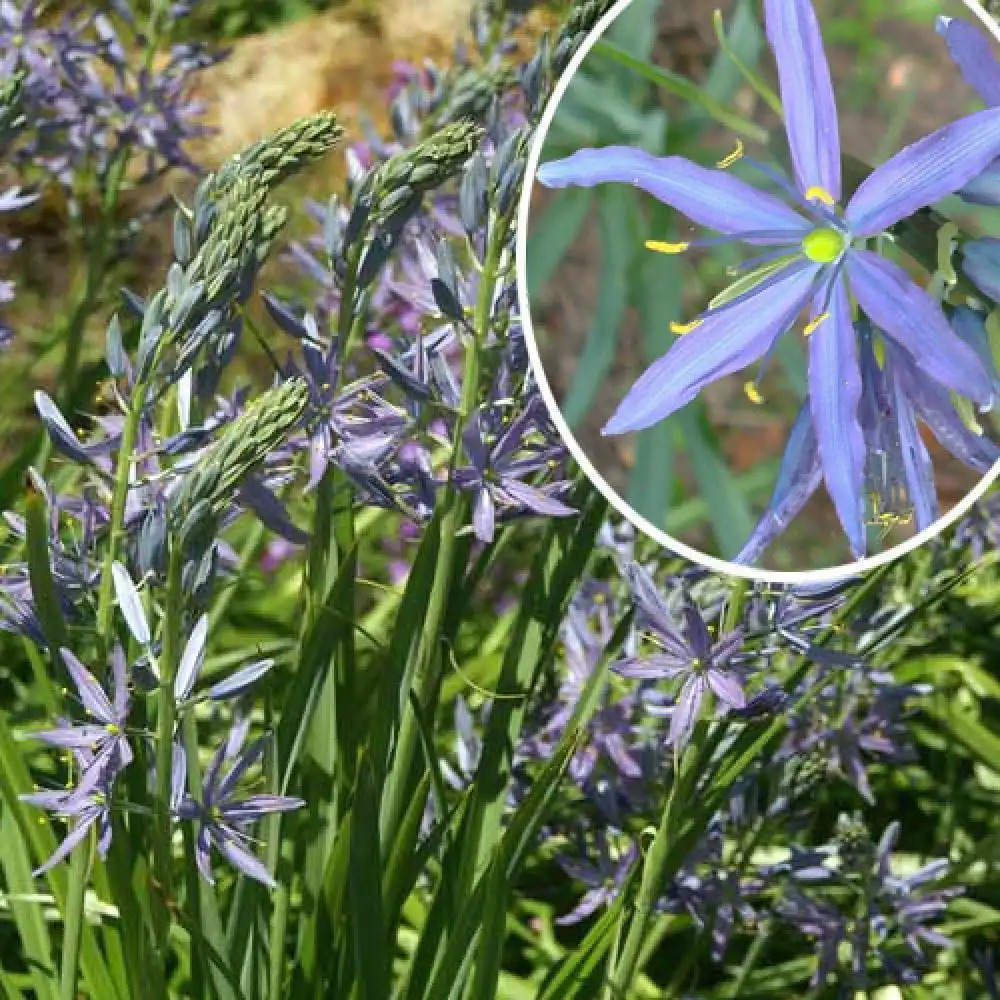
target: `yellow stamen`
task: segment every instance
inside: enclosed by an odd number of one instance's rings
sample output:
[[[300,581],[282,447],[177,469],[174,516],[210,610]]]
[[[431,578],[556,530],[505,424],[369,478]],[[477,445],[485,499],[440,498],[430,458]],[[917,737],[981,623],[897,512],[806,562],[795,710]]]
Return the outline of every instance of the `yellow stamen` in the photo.
[[[816,317],[809,323],[805,327],[803,332],[806,337],[810,336],[818,327],[830,317],[830,312],[824,312]]]
[[[670,322],[670,331],[675,334],[681,335],[689,333],[701,325],[703,321],[699,318],[689,323]]]
[[[820,186],[811,186],[805,193],[806,200],[811,200],[815,199],[828,206],[834,206],[836,201],[832,195],[824,188]]]
[[[764,398],[760,392],[757,383],[751,380],[745,383],[743,388],[746,395],[751,402],[756,405],[760,405],[764,403]]]
[[[731,166],[743,157],[744,153],[744,145],[743,141],[738,139],[736,149],[730,154],[721,160],[717,162],[717,167],[721,169],[725,169]]]
[[[651,240],[647,240],[645,244],[646,248],[658,252],[666,254],[679,254],[684,252],[689,248],[690,244],[686,242],[675,243]]]

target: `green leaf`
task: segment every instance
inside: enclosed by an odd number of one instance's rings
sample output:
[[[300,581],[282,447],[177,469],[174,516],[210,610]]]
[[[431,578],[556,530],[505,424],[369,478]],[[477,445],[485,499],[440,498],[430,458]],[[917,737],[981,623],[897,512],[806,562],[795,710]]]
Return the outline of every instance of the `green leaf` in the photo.
[[[556,269],[577,236],[593,200],[593,192],[582,188],[570,188],[557,192],[541,214],[531,222],[527,238],[526,257],[526,273],[530,297],[534,297],[551,279]]]
[[[711,118],[740,135],[762,144],[767,142],[769,132],[734,112],[707,92],[684,77],[636,58],[618,46],[608,41],[604,40],[597,43],[592,51],[608,57],[633,70],[663,89],[703,109]]]
[[[378,828],[378,795],[373,767],[369,758],[363,755],[358,766],[351,833],[351,857],[349,871],[350,918],[357,966],[361,977],[363,1000],[386,1000],[390,991],[389,975],[392,965],[382,907],[382,866]]]
[[[571,950],[549,973],[542,985],[537,1000],[590,1000],[597,997],[603,986],[603,971],[606,959],[618,932],[618,924],[624,908],[625,893],[619,893],[614,901],[592,926],[581,943]]]
[[[58,976],[52,960],[53,951],[41,903],[30,898],[36,890],[32,874],[32,864],[13,817],[3,808],[0,812],[0,865],[3,871],[8,906],[23,947],[23,957],[28,965],[33,989],[40,998],[55,998],[57,994]]]
[[[627,186],[613,185],[598,194],[602,263],[596,313],[570,386],[562,405],[563,414],[570,426],[577,426],[592,407],[598,390],[613,362],[617,346],[618,332],[625,315],[628,291],[628,272],[635,248],[637,235],[633,223],[634,194]]]
[[[498,847],[494,854],[486,880],[483,917],[476,957],[476,964],[470,1000],[495,1000],[500,973],[506,934],[506,911],[508,895],[508,884],[505,867],[499,857],[501,849]]]
[[[702,409],[699,404],[685,408],[678,415],[677,420],[690,460],[700,495],[707,503],[711,527],[723,557],[730,557],[739,551],[753,530],[754,520],[737,482],[720,453],[702,414],[694,411]]]
[[[43,633],[55,657],[59,649],[67,645],[66,630],[61,611],[61,606],[55,587],[51,570],[49,550],[48,511],[44,495],[34,488],[29,486],[25,503],[26,545],[29,576],[36,610]]]
[[[632,297],[639,313],[645,363],[652,363],[668,350],[674,338],[669,331],[669,321],[680,312],[683,262],[676,256],[652,252],[641,255],[637,281],[633,286]],[[673,455],[674,430],[671,420],[666,420],[638,433],[633,468],[629,481],[628,498],[632,507],[658,527],[663,527],[670,505],[674,472]],[[671,240],[670,212],[658,204],[652,213],[648,233],[667,240]]]

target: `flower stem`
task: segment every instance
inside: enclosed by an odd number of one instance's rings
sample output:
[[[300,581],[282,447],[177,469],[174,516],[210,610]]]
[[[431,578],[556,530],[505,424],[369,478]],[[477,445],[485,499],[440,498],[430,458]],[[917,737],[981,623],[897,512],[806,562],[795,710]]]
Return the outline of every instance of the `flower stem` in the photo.
[[[640,884],[624,945],[610,981],[608,993],[613,997],[626,997],[639,970],[639,960],[656,901],[662,891],[670,852],[673,823],[673,809],[678,787],[685,773],[675,764],[674,778],[663,811],[659,825],[644,861]],[[687,752],[692,758],[694,754],[693,747]]]
[[[427,605],[427,612],[417,645],[413,670],[403,683],[416,685],[418,702],[427,712],[439,684],[439,672],[432,668],[454,572],[455,541],[464,519],[465,505],[455,488],[452,474],[443,498],[440,543]],[[468,340],[464,359],[461,401],[453,430],[450,469],[453,473],[461,458],[463,434],[467,421],[474,411],[479,391],[479,354],[489,330],[494,295],[504,248],[503,227],[493,226],[480,278],[473,320],[473,336]],[[383,847],[392,844],[409,800],[414,760],[419,742],[419,723],[408,700],[403,713],[395,758],[386,786],[380,825]]]
[[[91,853],[90,849],[91,835],[88,835],[84,842],[74,853],[71,860],[64,918],[64,933],[62,947],[62,959],[60,985],[60,1000],[74,1000],[77,995],[78,970],[83,920],[84,898],[90,867]]]
[[[170,548],[162,640],[162,651],[159,663],[160,673],[160,691],[157,715],[157,738],[155,776],[156,798],[154,807],[155,829],[155,867],[156,875],[167,901],[171,898],[172,873],[171,868],[171,812],[170,805],[173,739],[176,720],[176,707],[173,688],[177,666],[182,628],[183,596],[182,586],[183,552],[177,540],[172,539]]]
[[[136,383],[125,418],[117,459],[107,545],[100,584],[97,618],[97,633],[105,654],[110,646],[113,583],[112,566],[117,559],[124,532],[125,509],[131,478],[133,459],[143,409],[148,391],[147,383]]]

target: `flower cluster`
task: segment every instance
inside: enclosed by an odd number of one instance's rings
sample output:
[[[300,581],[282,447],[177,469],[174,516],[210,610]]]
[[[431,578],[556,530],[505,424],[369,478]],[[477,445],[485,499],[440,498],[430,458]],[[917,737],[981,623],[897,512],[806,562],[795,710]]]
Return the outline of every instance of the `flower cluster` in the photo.
[[[624,557],[631,600],[623,604],[615,586],[596,580],[585,583],[563,628],[564,649],[556,710],[542,713],[520,747],[523,760],[545,759],[555,748],[591,675],[610,659],[613,674],[639,683],[626,689],[610,681],[603,706],[590,718],[586,743],[569,767],[581,799],[545,830],[558,863],[586,892],[557,922],[575,923],[616,902],[635,872],[652,808],[680,778],[678,764],[696,729],[709,719],[730,733],[716,747],[722,758],[744,729],[782,719],[783,736],[766,763],[749,768],[711,816],[703,836],[682,859],[654,904],[659,913],[687,914],[708,937],[712,957],[721,963],[740,936],[804,935],[814,946],[813,984],[834,981],[861,989],[918,980],[933,951],[951,943],[936,927],[959,889],[942,886],[948,862],[936,859],[900,874],[894,854],[902,829],[894,822],[875,845],[858,819],[841,818],[830,839],[805,847],[798,836],[816,827],[815,794],[834,777],[869,803],[873,803],[869,771],[913,759],[905,721],[927,686],[902,684],[870,665],[867,658],[824,641],[838,621],[859,637],[879,634],[887,614],[844,619],[846,586],[774,589],[758,584],[744,594],[741,615],[731,616],[732,592],[706,574],[681,571],[667,578],[667,597],[651,574],[616,544],[615,558]],[[616,655],[613,622],[630,611],[632,624],[624,655]],[[806,664],[789,675],[788,662]]]
[[[0,66],[23,73],[24,112],[30,122],[30,135],[17,151],[16,163],[42,170],[72,192],[84,175],[103,181],[115,160],[138,153],[145,159],[142,177],[148,180],[172,166],[195,170],[184,144],[207,131],[198,120],[204,108],[191,94],[192,76],[218,59],[199,45],[175,44],[165,59],[154,58],[158,46],[170,23],[186,15],[188,4],[153,4],[150,23],[141,26],[127,3],[116,1],[102,11],[69,14],[55,22],[36,0],[10,0],[0,8]]]
[[[987,472],[1000,452],[956,403],[955,397],[988,410],[996,397],[997,374],[969,321],[916,283],[888,251],[897,225],[956,191],[979,201],[1000,153],[1000,112],[993,108],[965,117],[918,141],[875,169],[845,202],[835,99],[819,26],[810,0],[769,0],[764,4],[767,35],[776,60],[794,177],[792,182],[739,150],[711,170],[679,156],[659,157],[626,146],[583,150],[539,168],[538,180],[549,187],[620,182],[634,185],[720,236],[677,243],[649,242],[650,249],[677,254],[691,247],[737,242],[763,251],[745,266],[752,269],[693,322],[671,327],[681,338],[639,378],[604,429],[609,435],[647,428],[685,406],[709,384],[760,360],[763,372],[780,338],[808,311],[804,329],[809,355],[808,396],[792,429],[771,504],[737,561],[753,563],[824,482],[856,559],[868,552],[868,528],[914,522],[919,531],[930,526],[938,516],[932,464],[917,429],[918,416],[945,448],[976,471]],[[949,44],[969,79],[987,99],[995,93],[996,66],[973,26],[952,22],[945,27]],[[739,160],[757,173],[763,186],[753,187],[729,170]],[[746,384],[749,397],[759,402],[758,378]],[[989,252],[991,245],[970,244],[967,253]]]

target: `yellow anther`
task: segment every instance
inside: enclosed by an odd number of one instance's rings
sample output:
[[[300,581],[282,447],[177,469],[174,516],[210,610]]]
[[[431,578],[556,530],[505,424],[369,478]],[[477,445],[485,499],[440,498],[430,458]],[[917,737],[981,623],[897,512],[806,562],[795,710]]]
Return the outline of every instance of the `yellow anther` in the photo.
[[[652,240],[648,240],[645,244],[646,248],[660,253],[669,254],[679,254],[685,252],[691,245],[687,242],[674,243]]]
[[[815,199],[828,206],[832,206],[836,204],[835,198],[824,188],[820,186],[811,186],[805,193],[806,200],[810,201]]]
[[[731,166],[743,157],[744,153],[744,145],[743,141],[738,139],[736,149],[723,159],[717,162],[717,167],[721,169],[725,169]]]
[[[689,333],[701,325],[703,321],[699,318],[689,323],[670,322],[670,331],[675,334],[681,335]]]
[[[743,388],[746,395],[751,402],[756,405],[760,405],[764,403],[764,398],[760,392],[759,387],[755,381],[752,380],[745,383]]]
[[[830,317],[830,312],[824,312],[816,317],[809,323],[805,327],[803,332],[806,337],[810,336],[816,329]]]

